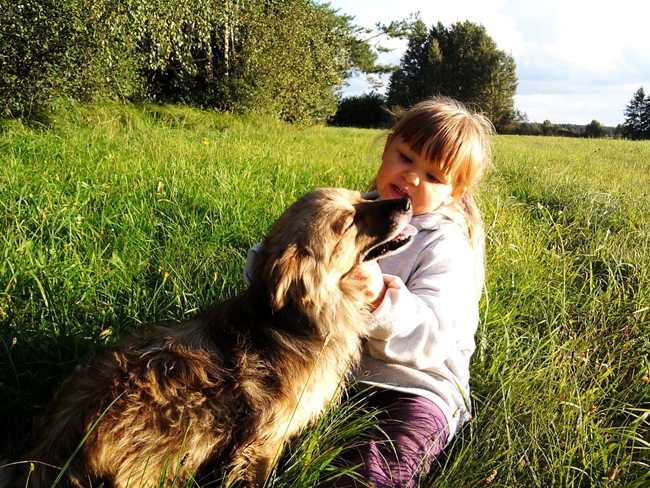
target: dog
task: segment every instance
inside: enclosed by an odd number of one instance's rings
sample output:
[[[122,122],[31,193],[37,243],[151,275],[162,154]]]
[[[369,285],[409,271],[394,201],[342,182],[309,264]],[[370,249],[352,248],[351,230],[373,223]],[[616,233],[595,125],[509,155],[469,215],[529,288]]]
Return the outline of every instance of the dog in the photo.
[[[358,192],[333,188],[313,190],[292,204],[272,227],[255,259],[250,288],[186,323],[169,327],[157,326],[115,344],[85,366],[77,368],[51,402],[35,430],[34,447],[26,459],[33,463],[34,470],[15,482],[15,487],[49,488],[60,475],[57,487],[96,487],[102,484],[107,488],[182,486],[190,479],[200,484],[215,480],[250,487],[262,487],[284,444],[315,420],[338,395],[347,370],[358,362],[368,312],[363,282],[354,275],[361,267],[408,244],[411,237],[403,231],[412,217],[409,199],[364,201]]]

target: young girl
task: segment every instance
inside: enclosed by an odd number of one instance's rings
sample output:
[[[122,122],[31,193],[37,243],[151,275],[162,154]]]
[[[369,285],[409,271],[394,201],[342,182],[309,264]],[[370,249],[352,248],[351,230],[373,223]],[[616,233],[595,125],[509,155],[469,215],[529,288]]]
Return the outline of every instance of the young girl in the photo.
[[[470,417],[469,362],[475,347],[474,336],[478,322],[478,305],[484,277],[484,234],[482,220],[472,198],[473,189],[490,158],[489,136],[493,128],[485,117],[471,112],[453,99],[437,98],[419,104],[410,109],[387,136],[380,167],[367,199],[410,198],[413,211],[411,223],[418,231],[411,244],[402,251],[367,265],[359,276],[367,284],[370,307],[374,309],[360,369],[356,372],[357,386],[367,393],[367,403],[382,412],[381,433],[377,432],[376,440],[350,453],[347,459],[351,466],[360,465],[355,476],[345,475],[335,480],[332,486],[417,487],[422,476],[428,473],[436,457]]]

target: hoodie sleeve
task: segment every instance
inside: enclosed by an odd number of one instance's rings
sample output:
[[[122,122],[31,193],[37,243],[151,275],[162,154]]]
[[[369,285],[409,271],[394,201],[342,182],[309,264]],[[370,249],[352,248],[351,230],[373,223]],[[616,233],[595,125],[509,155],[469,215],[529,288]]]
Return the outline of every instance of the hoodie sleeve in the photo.
[[[478,299],[474,274],[475,258],[468,241],[460,236],[446,235],[420,253],[407,284],[396,276],[384,275],[387,287],[385,298],[373,314],[367,345],[369,353],[376,358],[426,371],[458,354],[471,356],[475,348],[474,337],[478,322]]]
[[[248,254],[246,263],[243,272],[243,279],[246,285],[250,286],[252,279],[252,275],[257,256],[257,255],[263,244],[259,242],[250,249]]]

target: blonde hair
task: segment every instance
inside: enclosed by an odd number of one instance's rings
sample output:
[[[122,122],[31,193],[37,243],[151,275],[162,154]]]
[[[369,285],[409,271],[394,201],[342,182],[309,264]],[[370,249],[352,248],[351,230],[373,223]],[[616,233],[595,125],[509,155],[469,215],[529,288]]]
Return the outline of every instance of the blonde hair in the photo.
[[[450,177],[453,201],[442,210],[453,219],[462,218],[470,244],[476,255],[478,266],[477,285],[482,288],[484,277],[484,255],[485,237],[483,221],[473,198],[475,188],[485,168],[491,164],[491,150],[489,138],[494,132],[493,124],[482,114],[471,111],[460,102],[446,97],[436,97],[413,106],[398,122],[387,137],[399,136],[410,148],[437,166]],[[376,189],[376,180],[371,183],[371,189]]]

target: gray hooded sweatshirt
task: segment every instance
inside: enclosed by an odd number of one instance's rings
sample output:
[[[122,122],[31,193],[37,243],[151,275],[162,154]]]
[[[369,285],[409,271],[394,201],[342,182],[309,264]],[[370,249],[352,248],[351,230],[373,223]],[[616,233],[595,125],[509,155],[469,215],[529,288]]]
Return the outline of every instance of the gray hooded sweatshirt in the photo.
[[[413,393],[430,399],[443,411],[449,423],[450,440],[470,417],[469,363],[475,348],[474,338],[479,319],[478,306],[482,281],[475,255],[461,225],[453,221],[446,210],[437,211],[413,217],[410,223],[418,232],[409,246],[402,251],[378,260],[387,288],[385,298],[374,312],[360,368],[356,375],[359,382],[377,387]],[[371,200],[377,197],[374,192],[363,197]]]
[[[470,418],[469,363],[475,348],[474,336],[479,321],[478,304],[482,285],[475,256],[462,226],[454,221],[446,210],[438,210],[431,213],[415,216],[410,222],[418,231],[410,245],[403,250],[378,261],[387,287],[385,297],[373,314],[360,366],[354,374],[358,382],[370,386],[416,394],[432,400],[444,412],[449,424],[449,441]],[[244,272],[244,280],[250,284],[250,274],[260,243],[251,249]],[[376,191],[363,196],[370,201],[379,197]]]

